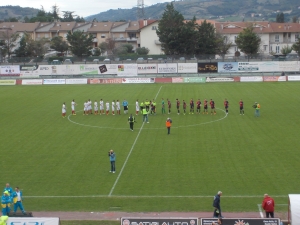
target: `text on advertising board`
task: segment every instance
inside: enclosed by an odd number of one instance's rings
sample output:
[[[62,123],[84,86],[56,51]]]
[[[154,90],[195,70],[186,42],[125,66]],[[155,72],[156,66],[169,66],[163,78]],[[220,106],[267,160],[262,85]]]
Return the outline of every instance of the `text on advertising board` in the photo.
[[[121,225],[198,225],[198,219],[196,218],[121,218]]]
[[[223,218],[222,225],[280,225],[280,219],[258,218],[234,218],[226,219],[228,218]],[[201,218],[201,225],[212,225],[212,223],[218,224],[217,223],[218,218]]]
[[[218,71],[218,63],[214,62],[215,63],[198,63],[198,73],[217,73]]]

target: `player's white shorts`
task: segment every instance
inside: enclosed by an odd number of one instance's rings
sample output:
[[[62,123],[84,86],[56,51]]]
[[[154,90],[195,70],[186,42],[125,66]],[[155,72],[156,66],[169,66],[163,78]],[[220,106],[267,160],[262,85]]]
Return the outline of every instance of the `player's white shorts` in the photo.
[[[88,107],[84,107],[84,111],[88,111]]]
[[[100,106],[100,110],[104,110],[104,107],[102,106]]]
[[[94,111],[98,111],[98,107],[94,107]]]
[[[137,105],[136,107],[136,111],[139,111],[139,107]]]
[[[109,111],[111,109],[108,107],[107,106],[106,111]]]
[[[62,113],[66,113],[66,110],[64,109],[62,109]]]
[[[115,111],[115,107],[113,105],[112,107],[112,111]]]
[[[75,106],[71,106],[73,112],[75,110]]]

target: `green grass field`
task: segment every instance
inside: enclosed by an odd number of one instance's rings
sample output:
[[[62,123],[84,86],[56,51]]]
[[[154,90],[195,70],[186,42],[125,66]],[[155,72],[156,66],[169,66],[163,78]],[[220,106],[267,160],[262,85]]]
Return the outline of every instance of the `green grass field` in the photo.
[[[212,211],[212,198],[219,190],[223,191],[221,203],[223,211],[258,211],[257,204],[261,203],[264,192],[273,196],[277,204],[288,204],[288,193],[299,193],[299,151],[300,141],[299,137],[300,83],[294,82],[263,83],[223,83],[189,84],[78,85],[50,86],[4,86],[0,87],[1,113],[0,121],[1,127],[0,145],[1,151],[1,172],[0,179],[4,188],[5,183],[9,182],[13,187],[20,186],[25,197],[24,206],[27,211],[108,211],[112,210],[131,211]],[[83,102],[88,99],[95,100],[122,100],[126,98],[130,103],[129,111],[134,113],[136,99],[143,100],[156,98],[158,103],[157,116],[149,116],[150,124],[143,124],[141,115],[137,116],[134,132],[130,132],[126,115],[106,116],[82,116]],[[213,98],[217,108],[217,115],[177,115],[175,111],[175,98],[182,100]],[[173,122],[170,136],[166,134],[165,121],[169,114],[161,115],[161,98],[173,100],[171,116]],[[109,173],[110,165],[107,152],[113,148],[117,155],[116,174]],[[261,116],[255,119],[252,105],[257,100],[261,105]],[[70,116],[72,98],[78,103],[76,116]],[[245,106],[245,116],[239,115],[239,99],[243,99]],[[229,101],[229,116],[225,115],[223,108],[224,97]],[[64,101],[67,106],[67,118],[61,118],[61,106]]]

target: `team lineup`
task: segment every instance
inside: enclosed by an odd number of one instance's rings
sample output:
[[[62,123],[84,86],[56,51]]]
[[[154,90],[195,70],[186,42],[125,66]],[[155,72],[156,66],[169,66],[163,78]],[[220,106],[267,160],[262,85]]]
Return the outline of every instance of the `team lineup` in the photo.
[[[90,114],[99,115],[121,115],[121,104],[123,105],[124,114],[127,114],[129,105],[128,101],[125,98],[122,103],[118,100],[114,100],[110,103],[109,101],[104,102],[101,98],[99,102],[99,107],[96,99],[93,104],[90,99],[85,101],[83,105],[83,115],[92,115]],[[175,105],[178,116],[181,114],[181,104],[182,106],[182,111],[183,115],[187,115],[187,110],[189,114],[199,114],[202,112],[202,114],[208,114],[208,104],[210,107],[210,114],[215,116],[216,112],[216,108],[214,100],[210,99],[209,103],[206,99],[203,102],[203,110],[201,112],[202,103],[199,98],[195,103],[192,98],[189,102],[189,109],[187,109],[187,102],[184,100],[182,100],[182,104],[177,97]],[[156,115],[157,111],[157,104],[155,99],[151,100],[146,99],[145,101],[139,102],[137,98],[135,105],[135,114],[139,116],[139,113],[144,114],[145,111],[147,114]],[[167,113],[171,115],[172,104],[170,100],[167,98],[166,103],[163,97],[161,103],[161,114],[166,114],[166,107],[167,109]],[[77,104],[73,98],[71,103],[72,115],[76,116],[76,109]],[[244,103],[241,98],[239,102],[240,115],[244,115]],[[226,114],[230,113],[229,112],[229,102],[226,98],[223,102]],[[259,105],[256,101],[252,107],[256,109],[255,116],[259,116],[260,103]],[[66,116],[67,109],[65,101],[62,106],[62,117],[65,118]]]

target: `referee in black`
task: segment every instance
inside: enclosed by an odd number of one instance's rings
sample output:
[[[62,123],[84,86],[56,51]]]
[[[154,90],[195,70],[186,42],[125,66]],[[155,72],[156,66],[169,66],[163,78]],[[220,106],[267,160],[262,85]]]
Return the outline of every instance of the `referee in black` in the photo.
[[[135,118],[131,113],[128,119],[128,122],[130,126],[130,130],[133,131],[133,128],[135,121],[136,123]]]

